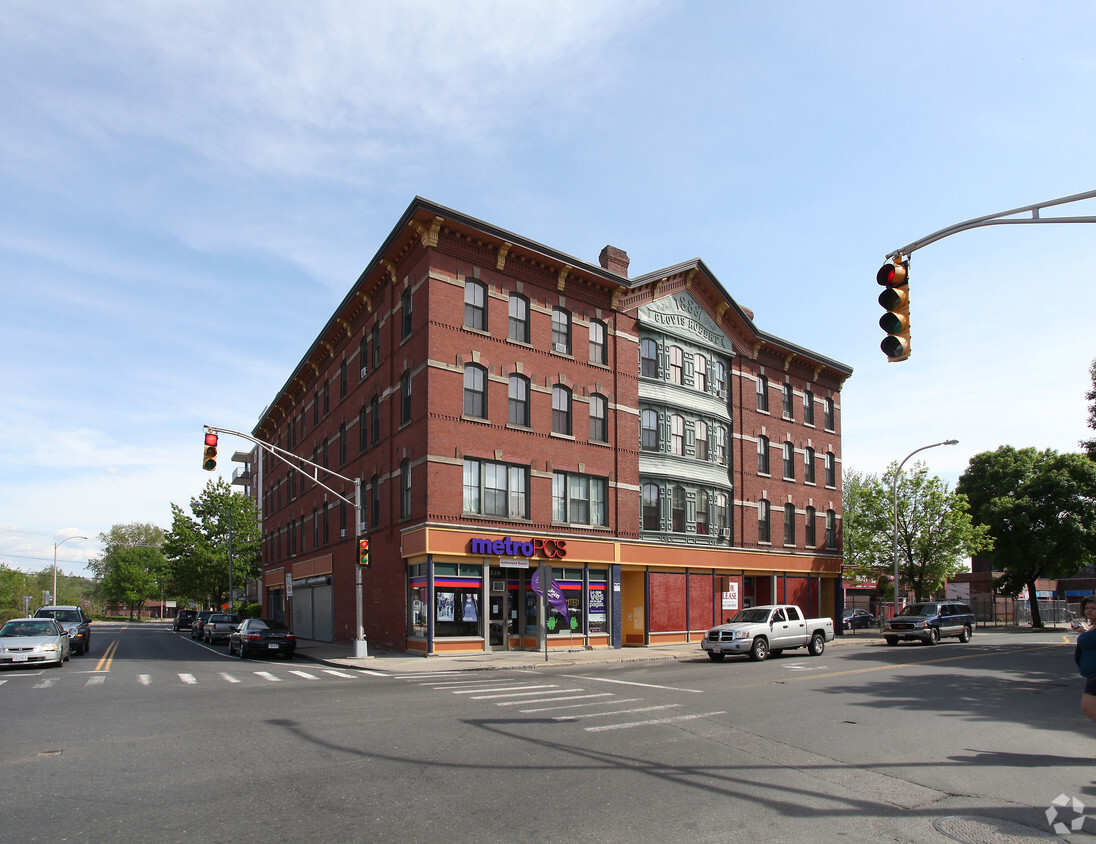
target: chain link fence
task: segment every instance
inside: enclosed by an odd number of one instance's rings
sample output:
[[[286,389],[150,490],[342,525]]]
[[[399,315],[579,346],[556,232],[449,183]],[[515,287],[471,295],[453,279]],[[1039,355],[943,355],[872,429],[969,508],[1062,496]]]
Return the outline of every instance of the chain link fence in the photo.
[[[1030,602],[1002,596],[976,596],[962,602],[970,606],[974,613],[978,627],[1011,626],[1029,626],[1031,622]],[[1079,602],[1069,602],[1062,600],[1038,600],[1039,618],[1045,626],[1068,628],[1073,621],[1080,617]],[[893,617],[894,612],[893,602],[877,600],[869,596],[850,596],[846,598],[845,609],[864,609],[878,619]],[[906,604],[900,602],[899,609]]]

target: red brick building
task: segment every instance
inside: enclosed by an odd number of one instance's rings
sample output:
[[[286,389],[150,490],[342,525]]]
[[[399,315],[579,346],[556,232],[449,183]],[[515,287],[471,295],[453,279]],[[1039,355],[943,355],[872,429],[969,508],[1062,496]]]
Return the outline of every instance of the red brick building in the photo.
[[[614,647],[696,639],[734,607],[776,601],[798,602],[811,614],[834,615],[839,594],[841,501],[840,389],[851,368],[762,331],[699,259],[630,279],[626,253],[606,246],[596,266],[417,197],[404,214],[260,418],[253,436],[340,474],[361,479],[364,527],[371,540],[371,566],[363,571],[364,632],[372,645],[424,653],[543,647],[546,628],[549,647]],[[311,473],[264,454],[247,468],[263,516],[264,604],[269,614],[290,613],[299,636],[349,642],[356,634],[354,509],[311,481]],[[533,575],[547,566],[566,599],[568,612],[545,611],[532,590]],[[321,472],[320,480],[349,498],[353,488]],[[287,577],[294,593],[287,609]]]

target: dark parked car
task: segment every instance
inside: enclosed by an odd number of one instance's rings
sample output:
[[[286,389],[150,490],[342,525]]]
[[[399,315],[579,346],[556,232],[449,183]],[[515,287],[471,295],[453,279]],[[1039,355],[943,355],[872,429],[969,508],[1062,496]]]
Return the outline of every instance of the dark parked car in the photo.
[[[201,639],[203,635],[203,627],[209,617],[216,612],[212,610],[200,610],[192,622],[190,629],[190,634],[192,639]]]
[[[206,643],[213,644],[222,640],[228,640],[231,633],[239,624],[241,620],[234,614],[216,613],[209,616],[203,627],[202,637]]]
[[[842,614],[842,626],[844,630],[871,628],[877,626],[877,621],[876,617],[867,611],[862,609],[845,609]]]
[[[197,615],[196,611],[188,609],[183,609],[178,612],[173,622],[173,631],[177,632],[186,629],[190,629]]]
[[[35,618],[54,618],[68,634],[71,653],[78,655],[86,653],[90,647],[90,620],[79,606],[48,606],[38,609],[35,613]]]
[[[250,654],[277,654],[292,658],[295,650],[295,636],[283,622],[273,619],[251,619],[244,620],[229,636],[229,654],[232,655],[238,652],[242,660]]]
[[[936,645],[943,637],[955,637],[964,643],[971,640],[975,623],[975,619],[972,609],[966,604],[945,601],[941,602],[920,602],[907,605],[896,617],[884,621],[883,632],[886,643],[893,646],[900,640],[915,639],[929,645]]]

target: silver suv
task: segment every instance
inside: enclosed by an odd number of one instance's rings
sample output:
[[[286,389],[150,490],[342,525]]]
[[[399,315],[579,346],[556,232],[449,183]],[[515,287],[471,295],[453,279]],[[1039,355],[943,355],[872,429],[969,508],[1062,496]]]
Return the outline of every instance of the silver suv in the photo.
[[[34,618],[54,618],[69,635],[70,650],[73,654],[80,655],[88,652],[90,645],[90,620],[79,606],[47,606],[36,610]]]
[[[975,618],[972,609],[966,604],[945,601],[939,602],[934,601],[909,604],[895,617],[885,620],[882,630],[886,644],[893,646],[900,640],[915,639],[929,645],[936,645],[943,637],[955,637],[964,643],[970,641],[975,624]]]

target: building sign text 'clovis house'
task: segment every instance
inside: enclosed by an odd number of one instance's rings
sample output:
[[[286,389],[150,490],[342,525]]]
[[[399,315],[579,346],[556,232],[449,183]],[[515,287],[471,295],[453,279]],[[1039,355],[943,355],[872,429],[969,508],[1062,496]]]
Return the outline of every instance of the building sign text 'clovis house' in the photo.
[[[561,539],[548,539],[537,537],[529,540],[515,539],[508,536],[501,539],[475,538],[470,539],[470,554],[521,556],[530,557],[541,555],[548,558],[562,558],[566,556],[566,541]]]

